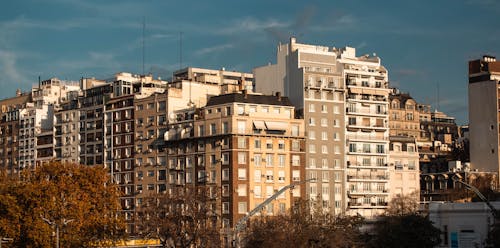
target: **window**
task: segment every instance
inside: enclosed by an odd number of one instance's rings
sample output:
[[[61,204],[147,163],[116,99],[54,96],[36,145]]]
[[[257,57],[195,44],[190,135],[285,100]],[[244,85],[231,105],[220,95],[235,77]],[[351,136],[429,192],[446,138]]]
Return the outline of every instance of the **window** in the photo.
[[[246,132],[246,122],[244,121],[237,121],[238,129],[238,133],[241,133],[242,134]]]
[[[357,150],[356,143],[350,143],[349,146],[349,152],[357,152]]]
[[[315,140],[316,139],[315,136],[315,131],[311,131],[313,130],[309,131],[309,139],[311,140]]]
[[[229,180],[229,169],[223,169],[222,172],[222,180],[224,181]]]
[[[254,154],[254,158],[253,161],[254,159],[253,163],[254,161],[254,166],[258,166],[257,167],[261,165],[262,157],[262,155],[260,154]]]
[[[238,184],[238,196],[247,196],[247,185],[245,184]]]
[[[241,180],[246,180],[247,176],[246,175],[246,169],[242,168],[239,168],[238,171],[238,179]]]
[[[376,147],[376,152],[379,153],[385,153],[385,146],[380,144],[379,143]]]
[[[310,168],[316,168],[316,159],[314,158],[310,158],[309,160],[309,164]]]
[[[327,113],[327,106],[325,105],[321,105],[321,112],[323,113]]]
[[[257,182],[261,182],[261,176],[262,178],[261,171],[259,170],[254,170],[254,181]]]
[[[280,114],[280,108],[278,107],[273,107],[273,113],[276,114]]]
[[[272,149],[273,147],[273,145],[272,140],[266,140],[266,148],[268,149]]]
[[[274,158],[273,154],[266,154],[266,166],[268,167],[273,166],[273,158],[274,160],[273,156]]]
[[[292,166],[300,166],[300,156],[298,155],[292,155]]]
[[[238,105],[237,107],[237,111],[238,115],[242,115],[246,112],[244,112],[245,108],[244,105]]]
[[[292,173],[292,180],[295,181],[300,181],[300,171],[298,170],[293,170]]]
[[[155,187],[154,184],[148,184],[147,186],[147,190],[154,190]]]
[[[241,214],[246,214],[247,212],[247,202],[239,202],[238,205],[238,213]]]
[[[260,139],[255,139],[254,142],[254,148],[259,149],[261,148],[261,143]]]
[[[311,126],[315,126],[315,118],[311,118],[313,117],[309,118],[309,125]]]
[[[284,167],[285,165],[286,156],[284,155],[278,155],[278,166],[280,167]]]
[[[246,152],[238,152],[238,164],[246,164]]]
[[[148,170],[147,176],[150,177],[154,177],[154,173],[155,174],[153,170]]]
[[[333,111],[335,114],[339,114],[340,113],[339,106],[335,105]]]
[[[324,132],[323,130],[322,135],[322,140],[328,140],[328,136],[327,132]]]
[[[283,140],[279,140],[278,143],[278,149],[283,150],[285,148],[285,144]]]
[[[326,118],[322,118],[321,121],[321,126],[326,127],[328,124],[328,120]]]
[[[273,171],[271,170],[267,170],[266,173],[266,182],[272,182],[274,178],[273,175]]]
[[[285,182],[285,171],[278,171],[278,182],[283,183]]]
[[[210,125],[210,133],[211,135],[215,135],[217,133],[216,129],[216,125],[217,124],[213,123],[211,124]]]
[[[269,197],[273,195],[274,193],[274,191],[273,186],[266,186],[266,197]]]
[[[148,103],[147,105],[147,109],[154,109],[154,103]]]
[[[254,189],[254,197],[256,198],[260,198],[262,197],[261,186],[255,186]]]
[[[412,145],[408,145],[407,148],[407,152],[411,153],[415,152],[415,147]]]
[[[246,148],[246,138],[244,137],[238,137],[238,148]]]
[[[299,134],[299,126],[297,125],[292,125],[291,131],[291,135],[294,136],[298,136]]]
[[[309,106],[309,112],[315,112],[315,105],[312,103],[310,103]]]
[[[222,213],[224,214],[228,214],[229,212],[229,202],[223,202],[222,205]]]
[[[229,132],[229,129],[228,122],[223,122],[222,125],[222,132],[225,134]]]
[[[356,125],[356,118],[354,117],[349,117],[348,121],[349,125]]]
[[[315,153],[316,152],[315,149],[315,145],[314,144],[310,144],[309,147],[309,153]]]
[[[327,154],[328,153],[328,149],[327,145],[322,145],[322,152],[323,154]]]

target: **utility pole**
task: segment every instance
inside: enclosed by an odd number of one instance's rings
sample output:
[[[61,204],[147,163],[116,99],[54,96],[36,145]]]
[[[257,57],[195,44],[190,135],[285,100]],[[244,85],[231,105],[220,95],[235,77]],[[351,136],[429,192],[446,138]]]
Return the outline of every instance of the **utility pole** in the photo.
[[[41,215],[42,220],[44,220],[47,224],[51,226],[55,226],[56,232],[56,248],[60,248],[60,242],[59,235],[60,225],[65,226],[69,223],[75,220],[72,219],[68,220],[63,218],[59,221],[54,220],[50,220],[42,216]],[[1,248],[1,245],[0,247]]]
[[[265,200],[249,212],[243,217],[237,223],[234,228],[233,237],[234,247],[238,247],[239,248],[241,246],[239,237],[239,233],[243,231],[243,230],[246,226],[246,222],[254,215],[262,210],[270,203],[286,191],[293,188],[298,185],[306,183],[310,181],[315,181],[316,179],[317,178],[313,178],[293,183],[288,185],[284,187],[274,194]]]

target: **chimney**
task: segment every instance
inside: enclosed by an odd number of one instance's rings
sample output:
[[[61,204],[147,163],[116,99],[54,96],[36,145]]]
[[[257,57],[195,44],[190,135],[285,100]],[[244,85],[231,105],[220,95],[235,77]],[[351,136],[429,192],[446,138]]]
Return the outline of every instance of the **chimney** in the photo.
[[[281,92],[276,92],[276,96],[279,102],[280,100],[281,102]]]

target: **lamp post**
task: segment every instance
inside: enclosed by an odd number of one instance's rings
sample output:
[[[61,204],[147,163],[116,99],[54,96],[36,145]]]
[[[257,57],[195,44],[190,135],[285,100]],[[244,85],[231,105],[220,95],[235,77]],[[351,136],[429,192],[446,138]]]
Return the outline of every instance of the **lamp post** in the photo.
[[[51,226],[55,226],[56,230],[56,248],[59,248],[60,246],[59,235],[59,231],[61,224],[64,226],[73,221],[74,221],[73,219],[69,219],[69,220],[62,218],[59,222],[55,220],[50,220],[42,216],[41,215],[42,220],[44,220],[47,224]],[[0,247],[1,248],[1,245]]]
[[[1,248],[3,243],[7,243],[13,241],[13,239],[11,238],[4,237],[0,237],[0,248]]]

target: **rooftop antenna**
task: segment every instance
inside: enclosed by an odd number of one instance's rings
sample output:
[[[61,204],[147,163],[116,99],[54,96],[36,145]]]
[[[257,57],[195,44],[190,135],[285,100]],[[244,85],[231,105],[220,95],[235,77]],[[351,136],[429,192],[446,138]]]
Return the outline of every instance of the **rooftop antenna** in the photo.
[[[183,56],[182,51],[182,47],[183,43],[182,45],[183,39],[182,41],[183,36],[183,32],[181,30],[180,35],[180,40],[179,47],[180,45],[179,49],[180,47],[179,58],[179,70],[182,69],[182,58]]]
[[[145,24],[145,16],[143,16],[143,21],[142,38],[142,75],[145,75]]]
[[[439,110],[440,108],[440,95],[439,82],[437,82],[437,109],[435,110]]]

